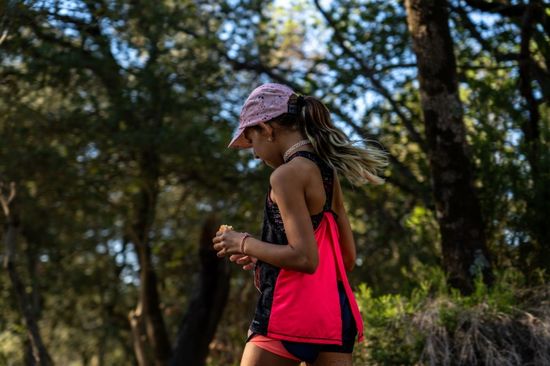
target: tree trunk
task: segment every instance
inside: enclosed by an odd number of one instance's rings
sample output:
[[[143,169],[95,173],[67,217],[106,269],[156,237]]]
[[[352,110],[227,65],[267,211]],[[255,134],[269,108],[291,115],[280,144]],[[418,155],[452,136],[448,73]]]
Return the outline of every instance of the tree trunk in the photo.
[[[171,346],[160,307],[160,301],[157,286],[157,279],[151,258],[151,250],[149,237],[151,228],[154,221],[158,193],[159,159],[157,153],[150,151],[144,151],[140,157],[141,177],[143,181],[136,204],[136,217],[133,227],[132,239],[135,245],[140,265],[140,290],[138,306],[129,316],[134,338],[134,347],[136,351],[136,356],[141,365],[147,365],[147,355],[151,354],[156,366],[165,366],[171,357]],[[144,349],[145,345],[142,338],[142,329],[144,329],[151,353]]]
[[[533,78],[533,68],[536,64],[531,55],[530,46],[536,24],[535,20],[544,10],[543,6],[537,1],[531,0],[524,13],[521,24],[521,34],[519,68],[519,87],[521,94],[525,100],[526,106],[530,117],[520,125],[523,133],[524,150],[530,167],[530,171],[533,184],[527,204],[529,220],[534,243],[535,263],[537,267],[550,271],[550,232],[549,225],[546,224],[548,207],[550,200],[550,188],[542,178],[550,173],[548,164],[542,163],[546,160],[541,158],[541,150],[544,154],[543,148],[541,148],[540,131],[539,125],[540,121],[539,102],[536,97],[532,86]]]
[[[19,218],[14,207],[15,191],[15,186],[12,182],[10,189],[9,197],[5,197],[0,184],[0,200],[6,219],[4,238],[6,251],[4,262],[4,267],[7,271],[14,288],[15,296],[27,329],[28,340],[31,347],[24,347],[32,352],[32,355],[26,355],[26,364],[31,364],[34,360],[34,364],[40,366],[49,366],[54,364],[43,342],[41,337],[32,302],[25,290],[25,286],[20,278],[15,265],[16,259],[16,247],[17,233],[19,229]]]
[[[209,350],[209,345],[215,334],[216,329],[227,302],[230,285],[230,275],[229,266],[226,260],[218,258],[212,247],[212,240],[217,230],[216,220],[211,216],[204,224],[200,242],[199,254],[201,262],[201,270],[199,283],[195,290],[186,314],[182,320],[179,328],[174,355],[169,365],[174,366],[184,365],[195,366],[204,366]]]
[[[466,294],[473,290],[473,277],[480,272],[484,275],[484,280],[488,283],[492,283],[489,255],[486,245],[484,229],[479,202],[473,185],[472,166],[468,153],[463,120],[462,105],[459,98],[456,71],[456,62],[448,22],[447,2],[443,0],[406,0],[407,20],[417,60],[421,101],[428,144],[434,197],[442,241],[443,266],[447,273],[450,285]]]
[[[140,320],[141,316],[141,308],[139,303],[137,309],[133,310],[129,312],[128,318],[132,332],[132,337],[134,352],[138,366],[145,366],[149,365],[146,348],[146,344],[145,339],[146,335]]]

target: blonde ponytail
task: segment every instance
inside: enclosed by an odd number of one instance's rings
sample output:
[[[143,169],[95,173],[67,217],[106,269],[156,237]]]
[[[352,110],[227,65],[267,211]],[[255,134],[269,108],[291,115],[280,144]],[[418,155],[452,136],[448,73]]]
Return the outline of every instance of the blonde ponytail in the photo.
[[[369,182],[375,184],[382,184],[385,180],[377,175],[387,164],[387,154],[382,150],[374,146],[367,140],[361,140],[365,146],[358,146],[353,142],[339,129],[332,122],[329,111],[323,103],[314,97],[308,96],[300,97],[293,95],[288,103],[296,103],[298,115],[297,122],[298,126],[311,142],[315,151],[322,159],[339,173],[344,176],[353,184],[358,186]]]

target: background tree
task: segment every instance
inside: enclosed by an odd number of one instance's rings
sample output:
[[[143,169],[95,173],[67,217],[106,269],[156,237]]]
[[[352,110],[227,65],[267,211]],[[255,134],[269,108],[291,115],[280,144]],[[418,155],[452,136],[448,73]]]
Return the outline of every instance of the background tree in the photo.
[[[408,24],[417,58],[421,100],[431,166],[433,189],[441,235],[444,267],[449,276],[449,283],[465,293],[470,293],[474,290],[473,282],[475,274],[482,273],[489,284],[492,277],[490,266],[490,257],[486,247],[485,230],[478,199],[474,189],[472,171],[462,114],[462,105],[459,96],[453,45],[448,24],[448,5],[446,1],[432,2],[409,0],[406,3]]]

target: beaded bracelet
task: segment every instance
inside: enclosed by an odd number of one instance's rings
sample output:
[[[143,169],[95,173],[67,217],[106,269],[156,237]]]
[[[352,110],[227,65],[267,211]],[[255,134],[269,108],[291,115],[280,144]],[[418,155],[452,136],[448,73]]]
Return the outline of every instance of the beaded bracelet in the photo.
[[[248,234],[249,233],[244,233],[242,240],[241,238],[240,247],[240,252],[243,254],[245,254],[244,249],[245,240],[252,235]]]

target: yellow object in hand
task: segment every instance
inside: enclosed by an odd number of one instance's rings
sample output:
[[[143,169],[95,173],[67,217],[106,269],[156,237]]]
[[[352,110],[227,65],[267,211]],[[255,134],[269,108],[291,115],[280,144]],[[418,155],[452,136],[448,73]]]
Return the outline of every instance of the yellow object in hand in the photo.
[[[224,232],[233,230],[233,227],[229,225],[221,225],[218,231],[220,231]]]

